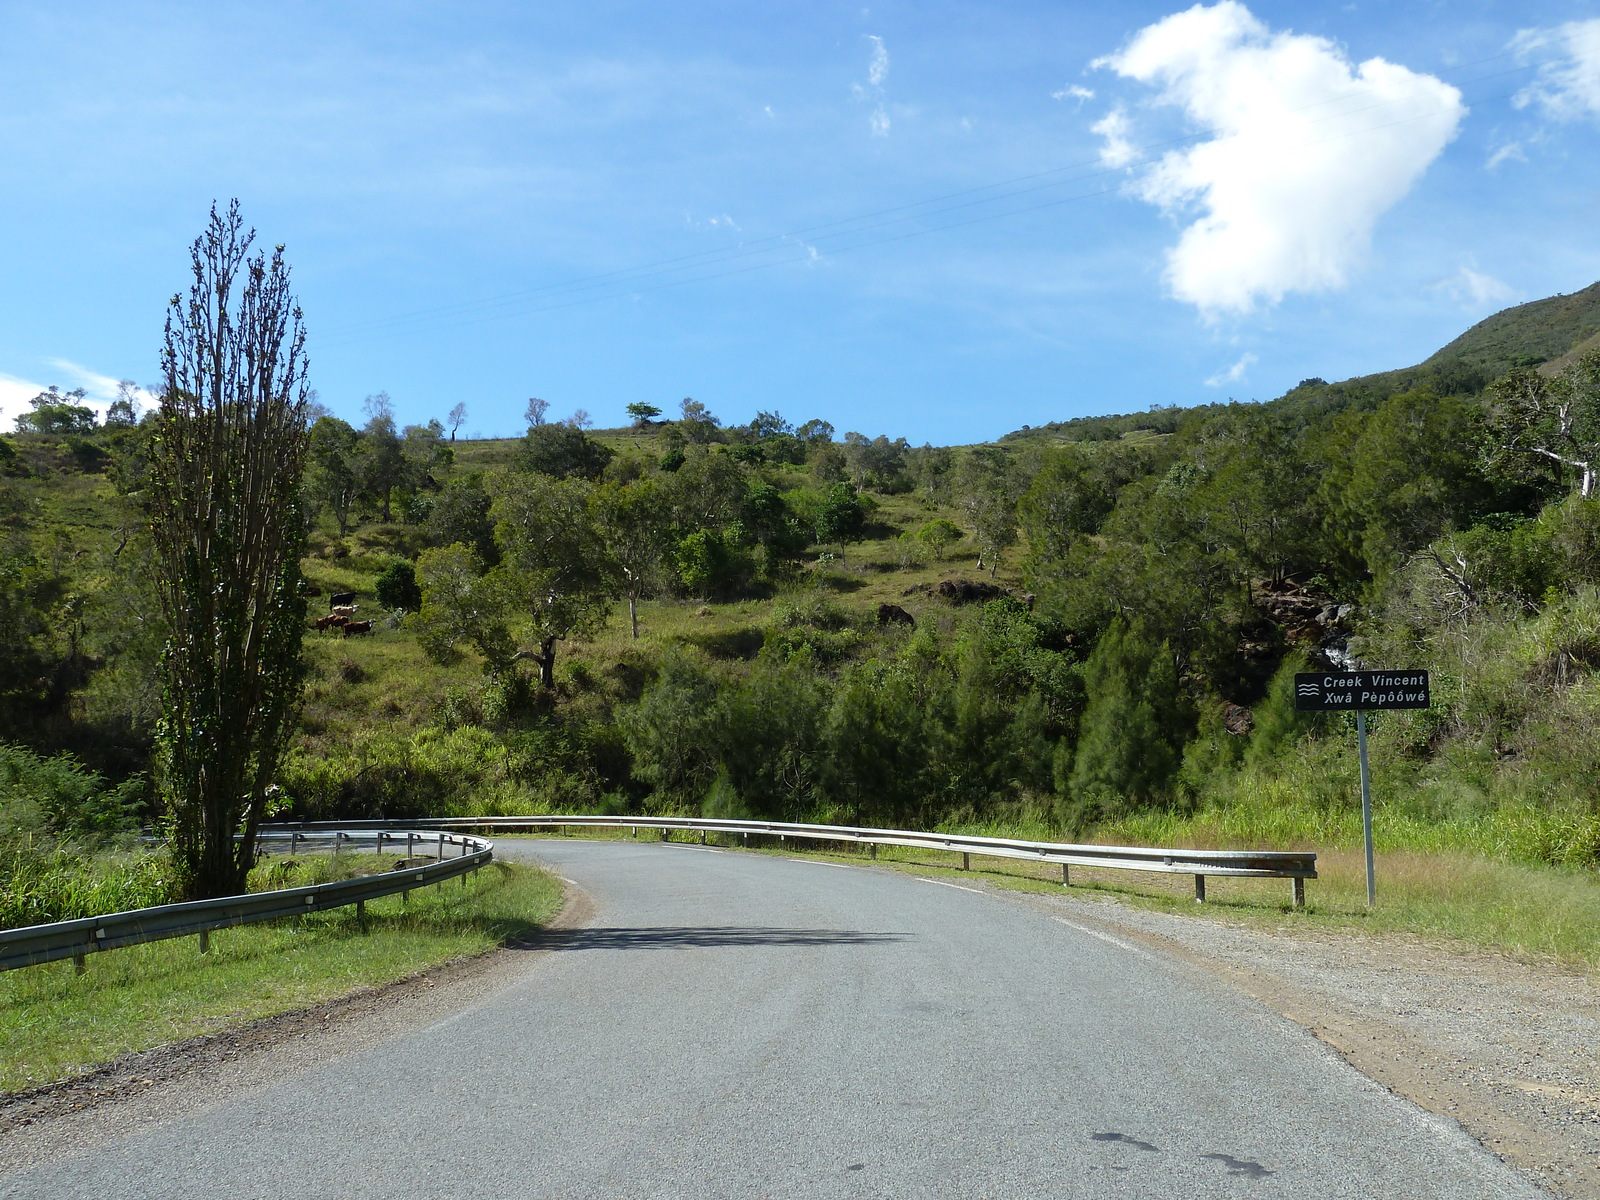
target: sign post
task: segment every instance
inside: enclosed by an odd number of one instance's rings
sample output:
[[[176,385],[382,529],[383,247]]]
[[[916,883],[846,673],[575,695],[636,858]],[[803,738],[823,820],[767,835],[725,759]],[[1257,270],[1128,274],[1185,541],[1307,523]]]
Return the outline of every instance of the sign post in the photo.
[[[1375,906],[1375,872],[1370,781],[1365,713],[1369,710],[1404,709],[1424,709],[1431,705],[1429,674],[1425,671],[1351,671],[1353,672],[1296,673],[1296,709],[1300,711],[1356,711],[1368,906]]]

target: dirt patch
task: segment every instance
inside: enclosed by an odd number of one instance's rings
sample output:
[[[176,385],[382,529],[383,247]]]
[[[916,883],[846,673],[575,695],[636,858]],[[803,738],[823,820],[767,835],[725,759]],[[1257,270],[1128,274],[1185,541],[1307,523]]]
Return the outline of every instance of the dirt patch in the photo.
[[[405,978],[307,1008],[127,1055],[85,1074],[34,1089],[0,1095],[0,1173],[17,1170],[77,1150],[83,1146],[206,1109],[309,1068],[427,1026],[463,1010],[520,978],[547,952],[538,950],[536,932],[525,943],[451,960]],[[592,902],[568,882],[566,903],[544,928],[566,928],[584,925],[592,916]]]

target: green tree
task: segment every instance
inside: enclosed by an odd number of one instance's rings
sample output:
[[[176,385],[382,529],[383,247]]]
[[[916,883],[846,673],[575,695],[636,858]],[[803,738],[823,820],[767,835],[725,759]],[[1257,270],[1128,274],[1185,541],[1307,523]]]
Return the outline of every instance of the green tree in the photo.
[[[1000,558],[1004,550],[1015,543],[1017,534],[1017,477],[1010,453],[1000,447],[982,446],[972,449],[956,470],[958,503],[971,522],[979,548],[979,569],[987,561],[992,577],[997,574]]]
[[[30,400],[32,411],[18,416],[15,421],[16,431],[58,435],[80,435],[94,431],[97,424],[94,410],[80,402],[86,397],[85,389],[79,388],[62,394],[55,384]]]
[[[330,415],[317,418],[311,429],[308,457],[307,484],[308,495],[317,506],[326,508],[334,518],[341,538],[348,532],[352,510],[361,494],[363,485],[359,455],[360,435],[347,423]]]
[[[573,636],[590,636],[606,622],[612,600],[619,592],[616,565],[607,553],[591,509],[592,486],[582,481],[510,472],[495,477],[490,486],[505,571],[519,598],[529,635],[536,648],[525,654],[539,665],[541,686],[553,688],[556,643]]]
[[[436,496],[429,512],[425,529],[429,541],[435,546],[446,546],[460,542],[471,549],[485,566],[491,568],[499,564],[500,552],[494,538],[494,523],[490,516],[491,500],[484,486],[482,472],[473,472],[449,480]]]
[[[374,593],[379,603],[390,610],[416,612],[421,607],[421,593],[414,564],[407,559],[395,558],[375,580]]]
[[[513,582],[503,570],[484,571],[481,562],[467,545],[456,544],[424,550],[416,563],[415,576],[420,596],[419,612],[407,624],[417,632],[419,643],[432,660],[448,664],[459,660],[464,645],[478,652],[484,672],[494,682],[505,682],[522,656],[511,630],[518,596]]]
[[[1070,793],[1080,819],[1164,801],[1180,765],[1183,747],[1193,727],[1193,708],[1180,686],[1170,646],[1153,644],[1141,631],[1118,620],[1099,639],[1084,668],[1086,700],[1070,783]]]
[[[664,489],[654,479],[644,478],[625,485],[608,484],[598,489],[594,496],[593,507],[598,535],[621,576],[628,604],[632,638],[639,638],[637,604],[661,563],[670,543],[670,504]]]
[[[867,510],[854,485],[846,482],[838,482],[811,499],[809,515],[819,543],[846,543],[859,540],[865,528]]]
[[[961,540],[964,535],[959,527],[953,522],[945,518],[937,518],[924,523],[916,532],[916,538],[932,552],[936,559],[943,560],[951,547]]]
[[[599,478],[615,454],[611,448],[586,436],[579,428],[566,424],[537,424],[529,428],[516,464],[521,471],[558,478],[593,480]]]
[[[1030,577],[1058,575],[1066,567],[1072,547],[1086,537],[1095,534],[1115,506],[1117,481],[1105,468],[1104,457],[1093,450],[1076,446],[1065,446],[1047,453],[1018,505],[1018,515],[1028,538],[1029,554],[1027,569]]]
[[[1358,534],[1361,553],[1372,576],[1381,579],[1448,529],[1458,528],[1489,492],[1480,466],[1481,424],[1480,413],[1466,402],[1419,391],[1389,397],[1361,423],[1350,452],[1348,473],[1341,494],[1334,498],[1341,520]]]
[[[626,410],[636,426],[641,427],[660,416],[662,411],[660,407],[644,402],[634,402],[627,405]]]
[[[192,283],[187,298],[174,297],[168,312],[163,353],[163,392],[151,446],[150,529],[159,556],[158,589],[169,636],[164,661],[165,686],[156,773],[173,821],[173,847],[192,897],[241,893],[256,856],[255,838],[283,750],[293,732],[304,676],[300,645],[305,622],[299,563],[304,531],[298,501],[307,446],[304,332],[280,245],[270,257],[248,254],[255,234],[245,231],[235,202],[221,215],[213,208],[208,226],[192,247]]]
[[[381,392],[367,397],[364,406],[369,415],[369,419],[361,434],[357,449],[357,472],[363,492],[376,500],[380,507],[379,519],[386,524],[392,520],[392,503],[395,490],[405,486],[407,467],[401,435],[397,430],[388,393]]]
[[[1514,370],[1490,389],[1490,426],[1499,452],[1497,466],[1510,466],[1510,460],[1521,458],[1543,465],[1558,488],[1570,485],[1585,499],[1595,493],[1597,467],[1600,463],[1600,351],[1589,351],[1552,380],[1532,370]]]

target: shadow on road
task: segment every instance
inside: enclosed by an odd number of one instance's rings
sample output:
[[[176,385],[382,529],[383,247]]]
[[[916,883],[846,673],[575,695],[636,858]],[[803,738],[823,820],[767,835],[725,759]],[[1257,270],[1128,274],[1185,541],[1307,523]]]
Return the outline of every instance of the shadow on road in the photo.
[[[543,950],[637,949],[694,947],[871,945],[903,940],[912,935],[844,930],[732,926],[706,926],[702,927],[656,927],[634,928],[604,927],[546,930],[518,939],[512,946],[518,949]]]

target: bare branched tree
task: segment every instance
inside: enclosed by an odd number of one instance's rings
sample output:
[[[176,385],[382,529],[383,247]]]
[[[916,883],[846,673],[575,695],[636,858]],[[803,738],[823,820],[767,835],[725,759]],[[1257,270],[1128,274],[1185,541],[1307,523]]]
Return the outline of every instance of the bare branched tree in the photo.
[[[207,227],[191,248],[193,279],[187,297],[174,296],[165,327],[163,389],[151,454],[151,528],[159,559],[159,591],[168,633],[156,768],[173,824],[174,848],[191,897],[242,893],[279,758],[294,726],[303,679],[301,648],[304,617],[299,560],[304,534],[299,495],[308,442],[305,335],[282,252],[248,254],[255,234],[244,230],[236,200],[220,215],[214,206]]]

